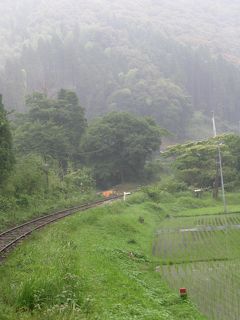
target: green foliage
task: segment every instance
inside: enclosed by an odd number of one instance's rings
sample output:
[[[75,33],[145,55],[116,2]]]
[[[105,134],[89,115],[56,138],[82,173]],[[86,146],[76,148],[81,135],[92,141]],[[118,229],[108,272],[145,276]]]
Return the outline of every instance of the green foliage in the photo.
[[[151,249],[154,231],[156,227],[163,219],[163,215],[159,214],[158,208],[153,209],[149,203],[136,205],[133,201],[125,203],[121,202],[92,210],[72,217],[52,226],[50,230],[46,230],[39,234],[34,235],[30,242],[18,248],[14,255],[7,261],[5,266],[0,268],[0,280],[2,284],[2,290],[0,294],[0,313],[4,315],[7,308],[10,320],[31,320],[47,319],[51,320],[78,319],[117,319],[121,320],[146,319],[178,320],[183,319],[204,319],[190,302],[184,303],[179,299],[178,295],[168,290],[159,274],[154,270],[158,262],[152,260]],[[138,223],[139,215],[144,219],[145,223]],[[16,264],[16,268],[8,268],[8,264],[12,266]],[[15,286],[9,285],[11,281]]]
[[[14,208],[15,206],[15,199],[12,199],[12,198],[1,195],[0,198],[0,212],[8,211],[9,210]]]
[[[14,162],[14,157],[12,147],[12,137],[8,121],[6,112],[2,103],[2,95],[0,95],[0,186],[3,185],[3,184],[10,172],[13,166]]]
[[[34,155],[23,157],[18,160],[15,166],[13,174],[10,177],[5,188],[5,193],[10,194],[12,193],[15,197],[19,197],[21,195],[26,195],[43,194],[47,188],[46,183],[46,178],[43,169],[44,169],[44,165],[41,157]]]
[[[40,155],[30,154],[29,155],[16,158],[16,163],[12,171],[1,190],[0,203],[0,230],[4,229],[8,225],[16,224],[29,219],[35,216],[41,215],[45,212],[52,212],[60,208],[60,209],[86,202],[97,197],[94,191],[95,184],[90,169],[85,168],[70,172],[62,179],[59,170],[58,162],[53,159],[49,158],[47,165]]]
[[[130,111],[143,116],[147,116],[151,115],[161,126],[165,127],[179,136],[184,136],[185,130],[181,128],[187,127],[192,111],[191,103],[183,89],[182,89],[171,81],[166,79],[160,78],[154,79],[156,80],[149,79],[147,74],[143,74],[137,68],[131,77],[131,81],[129,81],[129,72],[121,77],[121,84],[123,88],[131,88],[129,89],[123,89],[113,93],[109,98],[110,108],[117,111],[118,110]]]
[[[161,190],[166,191],[169,193],[173,194],[181,192],[184,192],[188,190],[188,189],[187,185],[183,182],[176,179],[172,177],[166,177],[159,185],[159,188],[160,186]]]
[[[92,190],[95,186],[95,181],[93,178],[91,169],[84,167],[86,168],[79,169],[75,171],[73,171],[64,176],[64,182],[66,183],[68,190],[72,188],[75,190],[79,190],[81,192],[88,192]]]
[[[205,0],[195,4],[188,0],[179,1],[172,4],[166,1],[160,4],[156,1],[141,0],[134,2],[121,1],[118,6],[106,0],[92,0],[87,3],[62,0],[52,0],[51,8],[42,2],[36,7],[33,0],[16,0],[16,9],[8,1],[1,4],[2,19],[0,23],[1,47],[1,64],[0,85],[4,94],[7,107],[21,111],[26,108],[24,99],[25,95],[35,91],[56,92],[62,87],[74,88],[86,109],[89,116],[94,117],[113,110],[132,112],[142,116],[152,115],[161,126],[170,130],[182,138],[189,137],[206,137],[209,132],[206,120],[213,105],[222,122],[221,129],[237,127],[236,120],[240,118],[238,103],[240,97],[238,88],[240,83],[240,73],[238,68],[239,54],[237,48],[239,41],[235,31],[239,28],[235,13],[240,8],[236,2],[227,5],[222,1],[218,3],[216,11],[211,1]],[[8,25],[9,11],[13,17],[15,23]],[[214,31],[217,24],[223,26],[218,35]],[[99,6],[104,7],[104,12],[99,12]],[[64,27],[58,24],[62,18]],[[229,27],[225,28],[226,20]]]
[[[155,184],[143,187],[142,190],[151,200],[152,201],[159,203],[167,203],[174,202],[174,197],[176,198],[178,195],[178,193],[181,197],[188,189],[187,185],[183,182],[179,182],[179,181],[171,177],[164,177],[163,181],[156,183]]]
[[[156,151],[160,148],[161,139],[160,138],[160,130],[153,120],[137,118],[130,114],[126,113],[118,113],[114,112],[94,122],[89,128],[82,142],[82,148],[87,155],[87,160],[93,165],[97,182],[105,185],[110,184],[117,184],[120,182],[135,180],[139,179],[143,173],[146,160]]]
[[[29,109],[28,113],[20,115],[18,120],[16,123],[16,128],[14,137],[16,146],[19,153],[23,154],[34,153],[38,153],[44,158],[51,157],[54,159],[58,160],[63,172],[66,172],[69,160],[75,160],[79,150],[79,144],[86,127],[86,121],[84,117],[84,110],[79,104],[76,94],[72,92],[63,89],[59,91],[57,99],[49,99],[46,95],[39,93],[35,93],[27,98],[27,105]]]
[[[178,179],[190,186],[201,188],[205,188],[212,187],[216,180],[216,161],[219,162],[218,157],[218,145],[221,151],[224,178],[226,185],[231,190],[239,184],[238,180],[239,170],[239,151],[240,138],[232,134],[219,136],[215,139],[211,139],[204,141],[175,146],[168,149],[164,156],[169,157],[173,159],[173,168]],[[219,185],[220,176],[218,171],[217,180]]]
[[[161,179],[161,175],[163,171],[163,166],[160,160],[153,160],[147,162],[144,167],[144,177],[143,177],[146,181],[147,182],[160,181]]]

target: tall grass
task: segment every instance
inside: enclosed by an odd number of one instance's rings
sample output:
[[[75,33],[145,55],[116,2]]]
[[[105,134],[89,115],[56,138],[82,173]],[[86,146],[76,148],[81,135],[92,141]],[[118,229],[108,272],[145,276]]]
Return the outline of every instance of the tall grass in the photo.
[[[28,220],[34,217],[37,217],[46,214],[51,213],[58,210],[67,208],[76,205],[87,202],[92,201],[98,198],[95,192],[83,193],[75,192],[64,196],[60,194],[56,197],[56,196],[51,195],[47,197],[33,196],[31,198],[28,202],[28,206],[16,206],[12,208],[5,210],[0,210],[0,232],[7,228],[20,223]]]
[[[126,203],[120,202],[76,215],[49,227],[41,233],[36,233],[24,244],[16,249],[0,269],[0,280],[2,287],[0,294],[0,313],[3,319],[37,320],[42,319],[56,320],[71,319],[117,319],[121,320],[144,319],[204,319],[189,302],[183,302],[177,295],[172,293],[163,282],[156,268],[158,261],[152,257],[152,245],[156,228],[161,222],[166,214],[158,205],[148,201],[140,203],[146,196],[140,193],[129,199]]]

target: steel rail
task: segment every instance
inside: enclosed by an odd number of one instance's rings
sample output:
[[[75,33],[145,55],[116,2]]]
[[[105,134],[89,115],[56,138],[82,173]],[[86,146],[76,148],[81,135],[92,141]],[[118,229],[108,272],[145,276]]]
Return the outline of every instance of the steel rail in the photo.
[[[122,195],[110,197],[106,199],[95,201],[91,203],[87,203],[64,210],[58,211],[51,214],[40,217],[29,221],[17,226],[5,231],[0,234],[0,257],[10,249],[15,246],[18,242],[26,237],[32,233],[32,232],[42,228],[50,224],[73,214],[80,211],[84,211],[88,209],[93,208],[105,203],[122,198]]]

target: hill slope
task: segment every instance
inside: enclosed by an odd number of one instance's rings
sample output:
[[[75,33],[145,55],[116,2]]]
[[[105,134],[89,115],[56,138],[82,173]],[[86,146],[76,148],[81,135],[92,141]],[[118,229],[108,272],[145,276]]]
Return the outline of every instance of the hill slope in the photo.
[[[237,63],[240,56],[238,33],[240,24],[237,16],[240,6],[236,1],[216,1],[205,0],[198,4],[189,0],[182,0],[177,2],[141,0],[132,2],[123,1],[91,0],[86,3],[82,1],[40,1],[36,4],[33,0],[15,1],[14,6],[11,1],[4,0],[0,5],[2,16],[0,24],[2,73],[0,79],[0,87],[5,97],[6,106],[19,110],[25,110],[24,95],[38,89],[53,94],[62,87],[71,88],[77,92],[90,118],[112,110],[127,110],[142,115],[149,115],[155,117],[161,125],[172,131],[181,137],[196,136],[205,136],[209,132],[204,128],[213,108],[226,126],[237,127],[237,121],[240,117],[239,110],[239,92],[240,74]],[[196,135],[191,128],[196,126],[201,129]]]

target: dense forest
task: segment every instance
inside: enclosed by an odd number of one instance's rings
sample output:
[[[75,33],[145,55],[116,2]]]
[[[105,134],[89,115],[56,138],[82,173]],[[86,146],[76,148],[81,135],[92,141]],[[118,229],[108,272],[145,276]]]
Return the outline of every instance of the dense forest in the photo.
[[[154,1],[140,0],[133,3],[102,0],[92,0],[87,3],[80,1],[40,1],[36,4],[33,0],[12,2],[4,0],[0,5],[2,16],[0,24],[1,48],[1,61],[0,86],[6,108],[10,110],[27,111],[25,99],[27,94],[38,90],[53,97],[63,87],[76,92],[88,118],[93,118],[111,111],[125,111],[144,116],[151,116],[163,127],[175,134],[178,139],[209,137],[211,128],[210,117],[212,110],[216,112],[221,130],[237,129],[240,117],[239,110],[240,94],[238,88],[240,77],[238,62],[240,55],[237,33],[239,25],[235,10],[240,6],[234,0],[229,4],[220,0],[213,4],[210,0],[203,1],[196,6],[189,0],[183,0],[173,4],[168,1]]]
[[[106,188],[120,183],[132,181],[145,182],[157,180],[162,168],[158,158],[162,137],[166,135],[175,141],[204,138],[211,135],[211,112],[215,111],[218,131],[238,130],[240,115],[240,93],[238,89],[240,82],[238,39],[235,32],[239,29],[235,11],[239,5],[233,1],[227,6],[223,0],[214,4],[206,0],[195,6],[190,0],[182,0],[175,4],[164,1],[139,0],[134,3],[102,0],[80,1],[40,1],[36,4],[33,0],[13,1],[3,0],[0,5],[2,16],[0,23],[1,46],[0,91],[3,97],[0,104],[1,126],[0,154],[1,166],[0,186],[2,190],[4,207],[6,203],[26,203],[36,196],[46,198],[48,193],[60,198],[67,194],[91,189],[96,185],[100,188]],[[208,171],[199,173],[206,163],[198,160],[200,151],[188,147],[176,155],[173,170],[178,178],[189,186],[212,187],[215,176],[215,144],[207,142],[201,160],[209,157]],[[238,160],[230,147],[231,165],[237,168],[234,176],[238,175]],[[228,173],[227,182],[231,184],[232,174]],[[237,145],[239,140],[234,140],[231,144]],[[222,30],[220,39],[217,31]]]
[[[2,96],[0,96],[0,226],[16,220],[16,212],[20,219],[25,215],[22,210],[35,214],[39,210],[49,210],[53,205],[64,206],[81,201],[90,196],[96,197],[96,186],[99,190],[119,184],[132,182],[137,183],[156,180],[161,169],[160,165],[154,161],[154,154],[159,155],[161,137],[164,133],[152,118],[141,118],[125,112],[112,112],[89,123],[85,116],[85,111],[79,103],[76,93],[62,88],[57,94],[57,98],[51,98],[42,93],[35,93],[27,97],[26,103],[28,112],[17,115],[11,126],[7,118],[7,113],[2,102]]]

